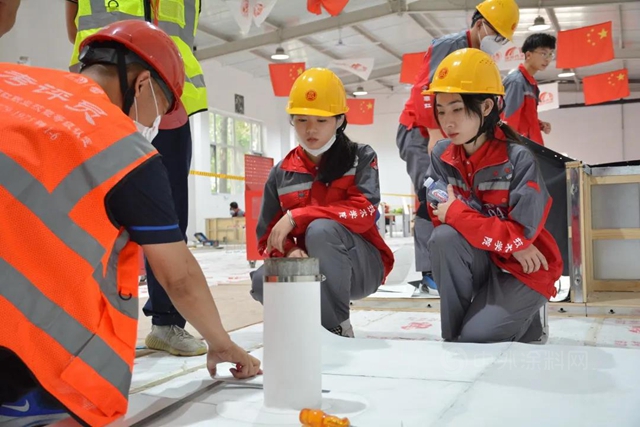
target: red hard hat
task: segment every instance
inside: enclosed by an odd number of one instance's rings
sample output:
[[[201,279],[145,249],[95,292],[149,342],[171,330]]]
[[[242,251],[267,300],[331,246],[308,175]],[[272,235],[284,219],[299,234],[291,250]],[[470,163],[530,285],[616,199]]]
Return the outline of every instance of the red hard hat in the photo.
[[[186,113],[180,99],[182,95],[185,81],[185,69],[183,59],[176,44],[163,30],[148,22],[141,20],[124,20],[107,25],[94,34],[87,37],[80,45],[81,59],[82,63],[82,51],[93,43],[116,42],[123,46],[143,60],[157,73],[173,96],[174,102],[167,112],[165,119],[168,115],[175,116],[185,123]]]

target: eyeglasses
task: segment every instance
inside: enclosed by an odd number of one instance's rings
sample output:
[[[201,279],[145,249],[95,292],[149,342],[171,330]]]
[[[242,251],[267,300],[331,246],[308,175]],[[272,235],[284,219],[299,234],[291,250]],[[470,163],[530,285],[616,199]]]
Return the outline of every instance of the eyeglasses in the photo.
[[[556,55],[555,51],[536,51],[534,52],[542,56],[545,59],[555,60]]]
[[[504,45],[509,41],[504,37],[500,35],[498,31],[494,28],[485,20],[483,20],[483,24],[486,26],[485,31],[487,27],[489,29],[495,34],[489,34],[490,35],[494,37],[494,41],[499,44]],[[488,30],[487,33],[488,34]]]

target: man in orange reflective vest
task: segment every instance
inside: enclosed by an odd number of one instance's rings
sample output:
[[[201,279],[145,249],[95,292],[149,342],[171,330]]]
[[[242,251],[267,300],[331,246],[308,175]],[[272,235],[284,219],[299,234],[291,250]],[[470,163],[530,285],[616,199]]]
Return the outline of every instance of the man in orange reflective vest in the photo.
[[[87,38],[81,46],[82,72],[78,74],[6,63],[0,65],[0,235],[0,420],[25,425],[36,421],[44,425],[66,412],[85,425],[104,426],[126,414],[137,335],[139,244],[179,312],[200,332],[208,345],[207,367],[213,376],[218,362],[234,362],[233,375],[242,379],[259,373],[260,362],[233,343],[224,329],[202,271],[185,244],[171,200],[169,183],[162,162],[150,142],[157,132],[161,116],[178,112],[185,77],[183,64],[177,46],[162,30],[142,20],[116,22]]]

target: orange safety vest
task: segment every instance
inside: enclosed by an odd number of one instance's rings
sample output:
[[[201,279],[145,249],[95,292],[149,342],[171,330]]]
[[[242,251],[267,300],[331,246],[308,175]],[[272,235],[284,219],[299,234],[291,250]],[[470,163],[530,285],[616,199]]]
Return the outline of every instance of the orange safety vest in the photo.
[[[103,426],[126,414],[136,343],[138,303],[138,245],[130,242],[126,230],[116,228],[109,219],[104,198],[126,175],[157,152],[137,131],[136,127],[93,81],[81,75],[0,62],[0,215],[0,345],[14,352],[30,369],[42,386],[78,417],[93,426]]]

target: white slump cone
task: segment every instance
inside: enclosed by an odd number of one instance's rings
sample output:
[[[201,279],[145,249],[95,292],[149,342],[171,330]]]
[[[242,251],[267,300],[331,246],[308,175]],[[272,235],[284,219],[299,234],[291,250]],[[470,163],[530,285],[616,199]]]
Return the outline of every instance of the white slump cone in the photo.
[[[266,409],[299,411],[304,408],[322,408],[322,339],[319,264],[318,260],[313,258],[275,258],[265,260],[264,305],[264,405]]]

